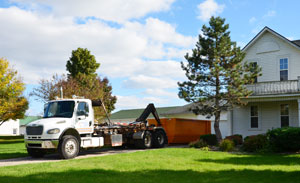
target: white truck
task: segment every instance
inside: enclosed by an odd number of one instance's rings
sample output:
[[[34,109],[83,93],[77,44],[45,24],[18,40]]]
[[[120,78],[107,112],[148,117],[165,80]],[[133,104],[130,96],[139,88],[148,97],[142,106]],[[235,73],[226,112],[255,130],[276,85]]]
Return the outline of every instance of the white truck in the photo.
[[[109,123],[101,124],[95,124],[94,119],[94,112],[93,107],[98,106],[102,106],[106,114],[106,110],[101,100],[94,101],[87,99],[82,99],[74,96],[72,99],[59,99],[48,102],[45,106],[43,118],[32,122],[27,125],[24,138],[26,147],[29,155],[33,157],[42,157],[49,152],[58,151],[59,155],[64,159],[70,159],[76,157],[81,149],[108,146],[134,146],[138,148],[149,148],[153,147],[160,148],[168,143],[167,136],[164,128],[160,125],[160,121],[155,108],[153,104],[149,104],[140,117],[136,119],[136,121],[124,124],[125,123],[112,124],[109,119]],[[151,112],[157,121],[158,125],[156,126],[153,125],[149,126],[146,119],[147,119]]]

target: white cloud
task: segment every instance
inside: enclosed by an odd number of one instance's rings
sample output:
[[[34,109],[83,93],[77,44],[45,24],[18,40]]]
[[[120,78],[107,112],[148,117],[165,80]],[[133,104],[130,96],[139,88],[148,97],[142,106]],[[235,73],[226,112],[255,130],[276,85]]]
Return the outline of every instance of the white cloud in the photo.
[[[246,44],[247,43],[241,42],[237,42],[237,46],[238,46],[242,49]]]
[[[174,0],[125,0],[91,0],[87,1],[79,0],[29,0],[25,1],[21,0],[11,0],[11,2],[15,2],[22,6],[38,12],[50,12],[57,16],[85,17],[96,17],[104,20],[118,22],[124,22],[130,19],[135,18],[139,18],[144,16],[149,13],[154,12],[165,11],[169,10]]]
[[[152,101],[161,105],[170,105],[169,101],[173,102],[177,94],[169,91],[177,88],[177,81],[181,81],[184,77],[184,73],[180,66],[179,59],[184,61],[183,57],[194,45],[196,41],[195,37],[182,35],[176,31],[176,26],[154,18],[147,18],[144,24],[134,21],[128,21],[119,27],[111,26],[105,22],[93,19],[88,20],[85,24],[75,24],[73,17],[58,17],[54,15],[46,14],[41,14],[36,11],[30,11],[16,7],[0,8],[0,20],[1,24],[0,35],[0,57],[7,58],[23,78],[26,84],[36,84],[42,78],[46,79],[56,73],[61,74],[66,72],[65,69],[66,62],[71,55],[71,51],[80,47],[87,48],[96,56],[96,60],[102,64],[97,72],[102,76],[106,76],[110,79],[113,78],[125,80],[128,88],[141,88],[139,95],[148,96],[136,98],[136,105],[141,100],[146,104]],[[126,101],[126,96],[119,98],[117,106],[122,106],[122,101]],[[156,95],[160,93],[162,97]]]
[[[205,0],[205,1],[201,3],[198,5],[199,15],[200,16],[196,17],[203,21],[205,21],[209,20],[211,16],[215,16],[223,12],[225,5],[223,4],[219,4],[213,0]]]
[[[157,97],[140,97],[129,95],[131,96],[117,96],[118,101],[116,105],[116,109],[126,109],[141,108],[145,108],[149,103],[153,103],[157,106],[164,104],[168,100]]]
[[[262,17],[265,18],[274,17],[276,15],[276,11],[272,10],[270,10]]]
[[[254,17],[252,17],[249,19],[249,23],[252,24],[258,20]]]
[[[287,36],[286,38],[292,41],[293,40],[294,40],[296,39],[292,36]]]
[[[95,55],[97,60],[101,63],[100,72],[111,77],[127,77],[132,75],[146,72],[154,76],[183,76],[181,72],[180,63],[173,61],[143,61],[143,58],[150,58],[160,59],[166,57],[171,58],[178,57],[182,58],[188,48],[184,47],[193,45],[194,37],[184,36],[177,33],[171,25],[160,21],[162,27],[166,26],[170,31],[166,34],[164,29],[151,29],[153,23],[145,24],[136,23],[140,28],[135,29],[131,27],[114,28],[95,20],[91,20],[82,25],[75,24],[70,18],[56,18],[52,16],[43,16],[14,7],[6,9],[0,9],[0,21],[4,26],[0,30],[0,55],[10,60],[20,72],[27,83],[36,83],[40,77],[48,77],[54,73],[61,73],[65,71],[65,64],[70,56],[71,51],[79,47],[86,47]],[[163,33],[167,38],[162,39],[158,38],[153,38],[155,34]],[[176,41],[171,41],[171,37],[174,37]],[[150,19],[148,22],[159,20]],[[170,44],[165,48],[164,44]],[[182,48],[176,48],[181,45]],[[176,46],[173,49],[172,45]],[[155,45],[162,45],[157,47]]]
[[[131,77],[127,80],[123,82],[123,86],[126,88],[136,89],[145,88],[176,88],[177,86],[177,81],[173,79],[169,78],[165,78],[151,77],[143,75],[136,75],[138,76],[133,76]]]
[[[164,89],[159,89],[161,88],[157,89],[150,88],[146,89],[145,94],[154,96],[165,97],[174,98],[172,99],[177,98],[178,98],[178,96],[176,92],[171,92]]]

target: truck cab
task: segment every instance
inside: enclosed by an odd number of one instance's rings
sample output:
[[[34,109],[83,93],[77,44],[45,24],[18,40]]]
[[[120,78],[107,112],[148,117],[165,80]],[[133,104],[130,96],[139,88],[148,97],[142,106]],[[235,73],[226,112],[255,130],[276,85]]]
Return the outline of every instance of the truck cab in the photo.
[[[73,153],[77,155],[80,147],[98,147],[103,146],[103,137],[95,137],[93,140],[91,137],[94,131],[94,113],[92,105],[91,100],[87,99],[62,99],[48,102],[45,106],[44,111],[44,117],[27,125],[26,132],[24,137],[26,146],[29,154],[34,157],[40,157],[44,155],[48,150],[53,149],[58,149],[60,153],[64,157],[68,151],[71,157]],[[67,148],[67,150],[60,149],[62,148]],[[67,141],[64,144],[63,141]],[[61,151],[67,151],[65,152],[60,152]],[[60,147],[65,146],[67,147]]]

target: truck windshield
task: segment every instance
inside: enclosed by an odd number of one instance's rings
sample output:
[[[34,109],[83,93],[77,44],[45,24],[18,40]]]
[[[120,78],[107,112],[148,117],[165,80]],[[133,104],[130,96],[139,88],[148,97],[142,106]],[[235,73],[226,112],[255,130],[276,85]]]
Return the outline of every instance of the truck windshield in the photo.
[[[73,114],[75,103],[74,101],[55,101],[57,102],[52,102],[48,103],[48,106],[47,106],[45,111],[44,118],[59,117],[67,118],[71,118],[73,115]]]

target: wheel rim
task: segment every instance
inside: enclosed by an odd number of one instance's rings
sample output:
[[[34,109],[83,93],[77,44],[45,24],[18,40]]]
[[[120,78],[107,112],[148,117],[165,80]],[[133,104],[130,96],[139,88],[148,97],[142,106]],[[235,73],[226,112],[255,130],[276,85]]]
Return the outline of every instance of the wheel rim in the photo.
[[[164,138],[162,134],[160,132],[157,137],[157,140],[159,144],[163,144],[164,142]]]
[[[77,152],[77,147],[75,142],[73,140],[69,140],[69,142],[68,140],[65,146],[65,150],[67,154],[71,155],[75,154],[76,150]]]
[[[147,135],[144,140],[145,145],[149,145],[151,142],[151,136],[149,135]]]

